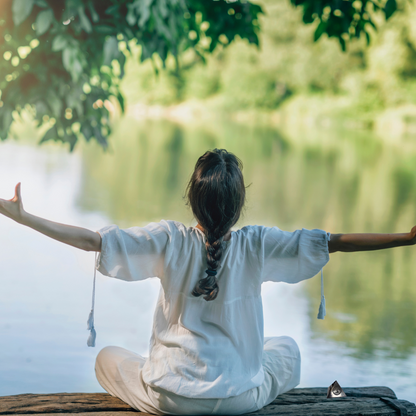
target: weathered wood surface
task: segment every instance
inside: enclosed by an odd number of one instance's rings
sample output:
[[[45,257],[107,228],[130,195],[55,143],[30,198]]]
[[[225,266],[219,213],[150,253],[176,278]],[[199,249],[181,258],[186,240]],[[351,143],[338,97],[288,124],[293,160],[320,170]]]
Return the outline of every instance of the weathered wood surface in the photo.
[[[36,413],[36,416],[63,416],[61,415],[69,416],[73,415],[74,416],[156,416],[152,414],[149,414],[135,411],[134,409],[130,409],[132,410],[128,412],[121,411],[123,412],[92,412],[70,413]],[[29,414],[25,414],[13,413],[13,416],[26,416]]]
[[[249,415],[264,416],[282,415],[305,416],[323,415],[328,416],[366,416],[375,415],[386,416],[401,415],[416,416],[416,405],[405,400],[399,400],[391,389],[384,387],[366,387],[354,388],[342,387],[347,397],[326,399],[327,388],[297,388],[277,397],[272,403],[260,410]],[[146,413],[137,412],[119,399],[104,393],[64,393],[60,394],[28,394],[0,397],[0,415],[11,415],[15,416],[33,414],[40,416],[58,416],[63,414],[81,416],[147,416]]]
[[[61,393],[59,394],[26,394],[0,397],[0,415],[17,414],[40,414],[63,413],[84,413],[99,412],[100,416],[104,412],[118,412],[130,412],[138,413],[128,405],[119,399],[106,393]]]
[[[383,397],[387,397],[393,399],[397,399],[397,397],[393,390],[387,387],[381,386],[371,386],[369,387],[344,387],[342,388],[345,393],[348,397],[368,397],[372,398]],[[277,397],[276,400],[283,400],[286,398],[294,398],[296,401],[303,397],[318,397],[326,399],[327,393],[327,388],[321,387],[315,387],[313,388],[296,388],[291,390],[284,394]]]
[[[327,392],[327,388],[296,388],[284,394],[277,397],[272,403],[256,412],[251,414],[256,416],[265,415],[271,416],[274,415],[306,415],[350,416],[357,415],[416,415],[416,405],[405,400],[398,400],[394,392],[389,387],[377,386],[376,387],[342,388],[347,397],[337,398],[326,398]]]

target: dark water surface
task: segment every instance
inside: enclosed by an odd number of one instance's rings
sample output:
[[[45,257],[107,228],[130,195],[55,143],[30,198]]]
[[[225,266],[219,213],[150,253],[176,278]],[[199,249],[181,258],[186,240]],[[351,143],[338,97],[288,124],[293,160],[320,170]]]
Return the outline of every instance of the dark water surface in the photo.
[[[246,211],[236,228],[249,224],[275,225],[284,230],[320,228],[330,232],[408,232],[416,222],[416,149],[410,140],[399,145],[384,143],[369,133],[340,131],[298,132],[284,134],[268,126],[244,126],[222,121],[183,127],[166,121],[138,121],[126,119],[116,126],[111,151],[105,154],[94,145],[83,145],[74,155],[55,145],[36,147],[21,141],[0,143],[0,197],[11,198],[15,184],[21,180],[24,205],[29,212],[59,222],[82,226],[95,230],[112,223],[127,227],[171,218],[189,225],[195,224],[182,196],[197,158],[209,148],[220,147],[232,151],[243,160],[248,196]],[[54,241],[2,217],[0,221],[0,394],[103,391],[94,376],[94,361],[99,349],[107,345],[118,345],[146,355],[159,284],[157,279],[131,283],[99,276],[97,284],[96,317],[97,348],[87,348],[86,320],[90,309],[94,256]],[[416,272],[414,266],[415,246],[374,252],[354,253],[334,253],[324,271],[327,314],[324,320],[316,320],[320,298],[320,275],[296,285],[269,283],[263,285],[265,336],[290,335],[298,342],[302,355],[301,386],[328,386],[336,379],[342,387],[380,385],[392,387],[399,398],[416,401]]]

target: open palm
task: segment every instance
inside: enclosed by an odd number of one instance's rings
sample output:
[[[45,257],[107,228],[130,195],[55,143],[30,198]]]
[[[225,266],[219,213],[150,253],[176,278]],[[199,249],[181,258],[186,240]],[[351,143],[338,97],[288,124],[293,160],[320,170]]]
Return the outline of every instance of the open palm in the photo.
[[[15,188],[15,194],[13,198],[9,200],[0,199],[0,213],[18,222],[20,222],[22,215],[24,211],[23,206],[21,195],[21,183],[19,182]]]

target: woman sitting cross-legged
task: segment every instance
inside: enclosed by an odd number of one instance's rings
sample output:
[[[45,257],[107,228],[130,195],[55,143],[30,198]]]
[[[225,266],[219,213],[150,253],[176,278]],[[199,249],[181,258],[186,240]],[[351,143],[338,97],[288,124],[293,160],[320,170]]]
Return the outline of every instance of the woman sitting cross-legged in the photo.
[[[39,218],[24,211],[19,183],[12,200],[0,200],[0,213],[55,239],[83,250],[100,252],[96,267],[104,275],[133,282],[157,276],[160,280],[160,292],[155,312],[148,359],[117,346],[105,347],[98,355],[95,368],[97,379],[105,390],[140,411],[157,414],[195,415],[208,414],[241,414],[255,411],[270,403],[279,395],[297,386],[300,382],[301,358],[297,342],[288,336],[264,338],[261,284],[267,281],[295,283],[315,276],[329,260],[329,253],[339,251],[349,252],[380,249],[415,244],[416,226],[407,234],[334,234],[318,229],[287,232],[275,227],[249,226],[233,231],[245,202],[245,187],[239,159],[225,150],[206,151],[198,160],[187,189],[188,202],[198,223],[197,227],[187,227],[179,222],[163,220],[146,226],[121,229],[115,225],[105,227],[96,232]],[[322,297],[319,319],[324,317],[325,302]]]

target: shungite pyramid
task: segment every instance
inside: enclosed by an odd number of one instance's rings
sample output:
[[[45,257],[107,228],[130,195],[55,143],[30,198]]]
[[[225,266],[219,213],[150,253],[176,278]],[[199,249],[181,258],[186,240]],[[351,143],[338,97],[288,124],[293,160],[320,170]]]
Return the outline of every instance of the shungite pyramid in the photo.
[[[327,394],[327,398],[342,397],[346,397],[346,395],[337,381],[334,381],[328,388]]]

